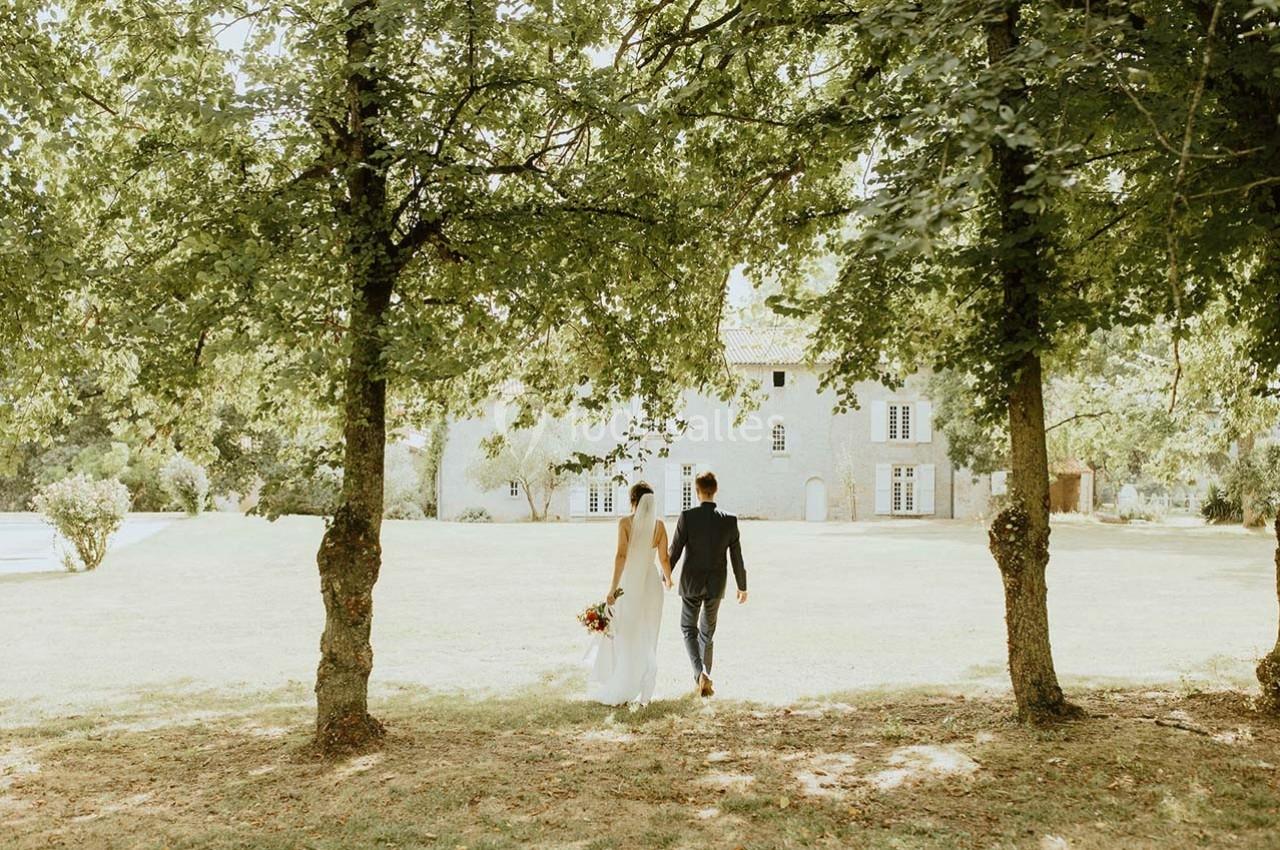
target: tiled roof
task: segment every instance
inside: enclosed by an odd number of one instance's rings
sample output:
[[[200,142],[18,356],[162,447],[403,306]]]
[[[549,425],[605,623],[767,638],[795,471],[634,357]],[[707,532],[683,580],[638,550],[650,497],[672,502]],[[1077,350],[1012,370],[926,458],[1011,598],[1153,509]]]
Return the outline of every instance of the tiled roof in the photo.
[[[730,328],[721,331],[728,363],[740,365],[783,365],[800,364],[806,362],[803,336],[776,328]]]

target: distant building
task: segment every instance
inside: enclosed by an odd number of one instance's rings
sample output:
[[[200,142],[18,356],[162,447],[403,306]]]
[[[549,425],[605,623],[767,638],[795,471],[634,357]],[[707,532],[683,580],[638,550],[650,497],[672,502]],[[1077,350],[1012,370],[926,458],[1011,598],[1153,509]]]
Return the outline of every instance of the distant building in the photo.
[[[1050,506],[1052,512],[1066,512],[1093,513],[1095,498],[1095,473],[1091,466],[1072,458],[1051,466],[1050,473]]]
[[[690,392],[685,397],[685,417],[692,426],[671,444],[668,458],[655,456],[578,477],[553,495],[548,518],[587,519],[629,513],[628,484],[643,479],[652,484],[664,515],[673,516],[696,502],[692,480],[703,468],[713,470],[721,483],[718,504],[744,518],[815,521],[904,517],[949,517],[985,511],[990,490],[989,479],[952,470],[944,437],[932,428],[932,403],[924,394],[924,380],[917,375],[896,391],[872,382],[857,386],[860,409],[834,415],[835,394],[819,390],[819,368],[803,364],[802,349],[771,330],[731,329],[724,336],[727,359],[733,368],[761,385],[761,403],[742,427],[733,427],[734,411],[717,399]],[[450,520],[469,508],[484,508],[496,520],[520,520],[528,518],[527,502],[515,481],[497,489],[481,490],[468,474],[487,439],[499,425],[492,416],[452,421],[439,472],[439,516]],[[604,453],[618,442],[605,428],[579,437],[589,451]],[[964,478],[964,504],[957,515],[955,492],[957,476]]]

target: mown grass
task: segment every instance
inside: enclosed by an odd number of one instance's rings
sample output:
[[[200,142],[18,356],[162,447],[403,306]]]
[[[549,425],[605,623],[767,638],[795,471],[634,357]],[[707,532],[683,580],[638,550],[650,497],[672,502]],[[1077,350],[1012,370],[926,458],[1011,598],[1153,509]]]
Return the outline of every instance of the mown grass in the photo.
[[[309,746],[309,708],[291,691],[250,700],[204,695],[162,701],[159,713],[66,718],[0,732],[0,846],[7,848],[200,848],[208,850],[402,848],[501,850],[524,847],[629,848],[1089,848],[1276,847],[1280,826],[1280,725],[1253,713],[1243,695],[1091,693],[1084,700],[1090,719],[1047,730],[1018,726],[1006,701],[911,693],[847,696],[789,709],[683,699],[657,702],[639,711],[613,711],[544,688],[507,699],[468,699],[406,691],[376,705],[390,732],[381,750],[339,760],[320,759]],[[897,787],[882,790],[869,781],[906,747],[935,744],[974,759],[978,769],[969,775],[916,774]],[[847,771],[825,775],[826,795],[808,795],[798,774],[832,755],[848,760]]]

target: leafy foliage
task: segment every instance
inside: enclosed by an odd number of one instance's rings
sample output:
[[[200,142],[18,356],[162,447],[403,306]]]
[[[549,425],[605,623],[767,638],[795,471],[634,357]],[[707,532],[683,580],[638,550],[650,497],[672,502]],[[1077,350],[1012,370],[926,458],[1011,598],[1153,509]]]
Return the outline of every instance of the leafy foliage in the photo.
[[[492,517],[488,511],[482,507],[470,507],[461,511],[456,519],[458,522],[471,523],[485,523],[492,522]]]
[[[1212,523],[1240,523],[1243,518],[1242,507],[1238,498],[1232,498],[1228,491],[1216,484],[1211,484],[1201,505],[1201,514],[1204,519]]]
[[[92,478],[117,477],[130,489],[133,510],[164,510],[166,499],[159,478],[159,470],[170,448],[167,441],[160,439],[144,418],[135,417],[116,407],[117,400],[111,398],[90,378],[73,384],[76,389],[66,401],[67,406],[32,439],[7,443],[4,451],[8,473],[3,478],[8,510],[23,510],[40,486],[80,473]]]
[[[170,458],[161,469],[160,476],[162,485],[171,502],[191,516],[196,516],[204,510],[209,496],[209,481],[206,469],[178,452]]]
[[[1088,463],[1110,481],[1140,481],[1168,489],[1199,486],[1227,469],[1231,444],[1268,431],[1280,418],[1280,402],[1257,394],[1249,371],[1239,367],[1247,358],[1245,333],[1229,323],[1219,308],[1184,322],[1180,360],[1172,358],[1173,326],[1162,321],[1147,327],[1102,329],[1077,340],[1047,360],[1045,393],[1050,466],[1074,460]],[[1003,424],[983,418],[971,381],[950,371],[932,376],[928,389],[935,402],[935,425],[947,436],[952,460],[981,473],[1008,466],[1008,436]]]
[[[405,443],[394,443],[388,446],[385,459],[384,494],[384,517],[391,519],[421,520],[425,518],[426,514],[421,503],[422,495],[421,468],[415,451]]]
[[[430,426],[421,472],[422,496],[423,509],[427,516],[438,517],[439,498],[438,487],[439,472],[448,435],[448,424],[446,418],[438,417]]]
[[[332,516],[340,503],[343,475],[340,469],[317,460],[317,454],[300,449],[291,452],[266,469],[257,502],[250,512],[273,520],[285,515],[301,515]]]
[[[71,553],[64,554],[64,564],[69,572],[95,570],[106,555],[110,537],[120,527],[129,508],[129,494],[127,488],[115,479],[93,480],[82,473],[42,487],[32,504],[74,549],[74,558]]]
[[[1223,495],[1245,522],[1257,526],[1265,525],[1280,513],[1280,445],[1273,444],[1241,455],[1227,469],[1223,477]]]
[[[608,3],[510,9],[483,2],[456,16],[451,3],[386,3],[361,5],[354,20],[368,18],[378,35],[369,66],[382,78],[377,104],[391,238],[396,241],[397,290],[387,325],[385,371],[397,395],[474,402],[514,372],[524,379],[528,406],[576,397],[597,408],[638,391],[656,408],[668,408],[680,383],[724,382],[717,365],[672,340],[704,335],[721,313],[721,258],[734,228],[710,195],[728,195],[729,187],[710,179],[711,165],[671,156],[676,140],[653,132],[636,79],[623,68],[593,67],[591,53],[618,26]],[[98,59],[123,76],[131,47],[148,41],[173,46],[174,57],[142,68],[141,77],[117,92],[121,145],[135,145],[131,169],[142,173],[121,190],[112,230],[129,240],[102,245],[102,316],[113,333],[141,351],[142,384],[185,396],[199,382],[197,369],[232,352],[267,351],[274,362],[258,384],[328,403],[339,400],[349,281],[335,270],[356,220],[332,203],[348,174],[342,60],[347,13],[322,3],[303,16],[285,3],[244,10],[252,25],[243,44],[219,49],[214,21],[186,15],[111,16],[102,21],[127,48]],[[112,292],[147,292],[145,311],[115,307]],[[164,63],[201,66],[198,78]],[[135,281],[124,289],[109,288],[108,279]],[[148,97],[129,99],[130,89],[145,89]]]

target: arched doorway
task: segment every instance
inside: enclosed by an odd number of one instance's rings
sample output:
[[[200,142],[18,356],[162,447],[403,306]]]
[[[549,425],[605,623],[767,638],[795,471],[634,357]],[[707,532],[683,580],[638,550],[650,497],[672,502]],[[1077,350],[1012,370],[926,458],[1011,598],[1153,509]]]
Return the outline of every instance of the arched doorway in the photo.
[[[806,521],[815,522],[823,522],[827,520],[827,493],[825,484],[821,478],[812,477],[805,483],[805,508],[804,515]]]

